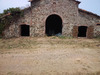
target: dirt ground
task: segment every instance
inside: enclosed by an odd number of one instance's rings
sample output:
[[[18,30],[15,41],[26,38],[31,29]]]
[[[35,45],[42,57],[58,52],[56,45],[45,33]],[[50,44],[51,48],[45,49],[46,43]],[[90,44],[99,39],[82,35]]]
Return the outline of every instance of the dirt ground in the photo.
[[[23,37],[21,38],[4,39],[0,39],[0,75],[100,75],[100,39],[91,39],[81,38],[75,39],[71,38],[59,37],[61,38],[55,37],[49,37],[33,38]]]

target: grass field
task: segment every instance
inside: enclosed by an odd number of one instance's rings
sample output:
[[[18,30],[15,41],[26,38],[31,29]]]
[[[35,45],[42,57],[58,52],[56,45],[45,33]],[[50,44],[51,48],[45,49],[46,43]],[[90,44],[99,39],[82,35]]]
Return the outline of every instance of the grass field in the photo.
[[[26,37],[7,39],[0,39],[0,75],[100,75],[100,39],[92,39],[80,38],[62,37],[57,37],[54,36],[50,37],[37,37],[32,38],[30,37]]]

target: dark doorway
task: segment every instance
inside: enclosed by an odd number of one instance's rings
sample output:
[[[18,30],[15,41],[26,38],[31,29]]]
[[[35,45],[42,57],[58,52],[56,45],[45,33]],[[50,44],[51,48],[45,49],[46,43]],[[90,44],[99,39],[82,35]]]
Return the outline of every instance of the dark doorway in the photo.
[[[45,29],[46,27],[45,32],[47,36],[51,36],[59,34],[62,34],[62,18],[61,20],[60,16],[54,14],[52,15],[51,15],[47,18],[46,23],[45,27],[46,25]]]
[[[21,25],[21,36],[30,36],[30,29],[29,31],[30,27],[29,25]]]
[[[85,26],[80,26],[78,29],[78,37],[86,37],[87,29],[87,27]]]

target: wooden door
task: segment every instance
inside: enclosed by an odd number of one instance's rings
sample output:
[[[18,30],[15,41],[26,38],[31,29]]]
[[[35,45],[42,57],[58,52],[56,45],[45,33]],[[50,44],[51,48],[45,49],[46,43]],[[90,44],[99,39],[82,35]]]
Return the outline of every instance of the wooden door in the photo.
[[[72,31],[73,37],[77,38],[78,36],[78,26],[74,26],[73,29],[73,33]]]
[[[87,32],[87,38],[93,38],[94,31],[94,27],[93,26],[89,26],[91,27],[88,27]]]

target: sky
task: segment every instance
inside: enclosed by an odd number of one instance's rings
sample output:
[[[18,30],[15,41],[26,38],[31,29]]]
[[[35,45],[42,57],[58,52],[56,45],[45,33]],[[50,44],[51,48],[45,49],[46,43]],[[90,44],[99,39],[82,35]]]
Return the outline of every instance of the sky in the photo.
[[[82,2],[79,4],[79,8],[81,8],[94,13],[100,16],[100,0],[77,0]]]
[[[27,1],[29,0],[0,0],[0,13],[2,13],[4,9],[10,8],[13,7],[19,7],[23,9],[24,8],[29,6],[30,4],[31,3]],[[82,2],[79,4],[79,8],[92,12],[100,16],[100,0],[77,0]]]

